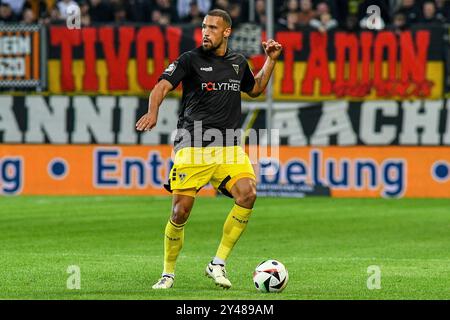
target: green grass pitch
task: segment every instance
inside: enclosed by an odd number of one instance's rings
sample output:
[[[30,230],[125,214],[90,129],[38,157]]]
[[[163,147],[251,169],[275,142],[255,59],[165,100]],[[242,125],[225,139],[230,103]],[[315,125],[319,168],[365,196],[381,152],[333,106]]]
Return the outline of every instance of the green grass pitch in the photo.
[[[161,291],[152,290],[151,286],[160,276],[163,257],[163,231],[171,208],[171,199],[167,197],[1,197],[0,202],[0,299],[180,299],[184,300],[207,299],[441,299],[450,299],[450,200],[404,199],[400,200],[311,198],[301,199],[259,198],[248,227],[229,259],[227,269],[233,287],[227,291],[217,288],[204,274],[204,268],[214,254],[221,236],[223,222],[233,204],[229,198],[198,198],[185,230],[185,243],[177,264],[175,285],[171,290]],[[279,294],[263,294],[256,291],[252,282],[252,272],[258,263],[271,257],[283,262],[289,270],[290,280],[285,291]],[[80,266],[81,290],[69,290],[66,286],[70,274],[66,271],[69,265]],[[371,274],[367,270],[370,265],[379,266],[381,271],[381,289],[368,290],[367,281]]]

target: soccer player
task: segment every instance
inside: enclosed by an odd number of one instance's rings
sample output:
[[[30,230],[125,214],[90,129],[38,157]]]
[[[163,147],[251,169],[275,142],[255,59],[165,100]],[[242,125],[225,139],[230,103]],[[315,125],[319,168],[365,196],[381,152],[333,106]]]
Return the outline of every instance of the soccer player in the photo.
[[[256,180],[253,168],[248,157],[240,146],[237,137],[226,133],[238,129],[241,112],[241,91],[245,92],[251,97],[257,97],[263,92],[273,71],[275,63],[282,50],[282,46],[274,40],[263,41],[262,44],[267,57],[263,68],[254,77],[244,56],[229,49],[227,43],[231,33],[231,18],[227,12],[219,9],[214,9],[205,16],[202,25],[202,45],[181,55],[177,60],[170,64],[160,77],[149,98],[148,112],[140,118],[136,124],[137,131],[151,130],[157,122],[159,108],[165,96],[182,82],[183,92],[174,146],[175,155],[174,164],[169,175],[169,183],[165,186],[173,195],[172,212],[165,229],[164,248],[164,269],[161,277],[152,289],[167,289],[173,286],[175,274],[175,263],[184,243],[184,228],[194,203],[196,193],[209,182],[223,194],[233,198],[235,203],[224,224],[222,238],[215,256],[207,266],[205,272],[216,284],[227,289],[231,287],[225,268],[227,258],[246,227],[256,199]],[[229,160],[228,154],[232,154],[232,161],[215,161],[223,155]],[[206,137],[212,129],[215,134],[213,143],[211,136]],[[200,135],[196,134],[196,130],[200,130]]]

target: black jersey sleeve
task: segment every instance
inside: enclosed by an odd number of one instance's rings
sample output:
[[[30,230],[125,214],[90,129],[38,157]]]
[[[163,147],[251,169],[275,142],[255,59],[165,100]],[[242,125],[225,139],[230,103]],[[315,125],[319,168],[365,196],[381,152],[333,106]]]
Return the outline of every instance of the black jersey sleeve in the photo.
[[[246,63],[246,64],[243,76],[241,83],[241,91],[246,92],[248,92],[252,90],[255,84],[255,80],[252,72],[247,62]]]
[[[189,58],[188,54],[183,54],[176,60],[171,63],[164,71],[159,78],[158,81],[164,79],[168,81],[172,84],[174,90],[178,86],[181,81],[189,74]]]

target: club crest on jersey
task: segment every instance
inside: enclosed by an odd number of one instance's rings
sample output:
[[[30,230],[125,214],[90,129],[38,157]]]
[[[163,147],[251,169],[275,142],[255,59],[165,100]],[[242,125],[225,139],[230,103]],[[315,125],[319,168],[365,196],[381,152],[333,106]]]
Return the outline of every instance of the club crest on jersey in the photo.
[[[184,173],[180,173],[179,176],[180,182],[184,182],[183,181],[186,177],[187,175]]]
[[[164,71],[163,73],[168,74],[170,76],[172,75],[175,70],[177,66],[177,61],[175,61],[169,65]]]
[[[233,67],[237,75],[239,72],[239,65],[235,64],[232,64]]]

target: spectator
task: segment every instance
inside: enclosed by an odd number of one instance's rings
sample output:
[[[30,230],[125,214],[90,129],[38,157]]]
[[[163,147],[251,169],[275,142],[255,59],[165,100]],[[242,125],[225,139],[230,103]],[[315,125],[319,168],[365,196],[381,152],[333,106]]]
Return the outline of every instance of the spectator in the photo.
[[[239,26],[239,24],[245,20],[242,13],[242,7],[240,4],[236,3],[232,3],[230,6],[229,13],[232,20],[232,25],[234,28]]]
[[[316,14],[316,19],[319,19],[320,21],[320,16],[324,14],[328,14],[331,16],[332,20],[334,20],[337,22],[334,18],[334,11],[336,10],[331,10],[330,3],[333,3],[331,2],[325,1],[321,1],[317,3],[315,12]]]
[[[201,13],[199,8],[197,2],[191,2],[190,5],[190,9],[187,16],[186,16],[180,21],[187,23],[189,23],[197,25],[201,25],[201,24],[203,20],[203,14]]]
[[[294,31],[298,29],[299,23],[299,16],[297,12],[288,12],[286,18],[286,23],[285,28],[290,31]]]
[[[212,7],[215,8],[221,9],[227,11],[229,10],[230,4],[228,0],[216,0],[213,5]]]
[[[288,12],[298,12],[299,10],[299,1],[297,0],[286,0],[285,5],[286,7],[285,11]]]
[[[66,19],[68,16],[68,10],[70,6],[78,6],[78,4],[73,0],[62,0],[57,3],[57,8],[59,12],[59,19]]]
[[[436,6],[436,15],[437,19],[443,22],[445,22],[450,23],[450,1],[446,0],[435,0]]]
[[[80,16],[81,14],[80,21],[82,26],[90,26],[91,24],[91,18],[89,12],[89,5],[87,1],[88,0],[80,0],[79,4],[80,10]]]
[[[0,0],[2,13],[0,21],[20,21],[27,23],[33,21],[41,23],[58,22],[65,20],[68,6],[78,4],[82,10],[82,25],[88,25],[95,23],[106,23],[115,21],[148,22],[166,25],[179,22],[199,24],[207,12],[213,8],[220,8],[230,12],[234,27],[248,20],[249,9],[248,0],[241,1],[235,0]],[[278,0],[274,0],[275,20],[287,29],[292,30],[305,25],[311,25],[311,21],[315,19],[314,26],[323,26],[322,19],[333,28],[336,19],[344,30],[358,30],[360,25],[365,29],[367,22],[367,8],[371,5],[379,6],[382,19],[381,24],[374,29],[380,29],[387,23],[391,29],[398,24],[402,24],[405,17],[405,26],[409,26],[413,23],[418,22],[425,23],[450,22],[450,0],[444,0]],[[265,7],[266,0],[255,0],[255,23],[264,25],[267,19]],[[360,22],[355,24],[355,16],[359,18]],[[398,20],[395,24],[392,20],[395,16]],[[390,9],[398,8],[394,13]],[[32,9],[33,14],[27,10]]]
[[[393,21],[391,25],[390,25],[388,29],[398,34],[399,33],[405,30],[408,26],[406,17],[403,13],[399,12],[396,12],[394,16],[392,21]]]
[[[14,15],[14,16],[18,17],[22,16],[23,11],[25,2],[27,1],[23,0],[1,0],[2,4],[8,4],[10,7]]]
[[[316,9],[316,17],[320,17],[323,14],[331,14],[330,12],[330,8],[327,2],[322,1],[318,3],[317,2]]]
[[[39,20],[37,22],[41,23],[45,23],[44,24],[49,22],[49,15],[47,2],[44,0],[27,0],[24,6],[24,10],[28,9],[32,9],[34,16],[34,17]]]
[[[211,4],[212,6],[211,0],[178,0],[177,3],[176,7],[177,11],[177,15],[180,20],[187,20],[183,18],[185,18],[189,15],[191,14],[192,6],[194,3],[197,7],[198,8],[193,10],[198,10],[200,14],[200,16],[205,16],[210,9],[211,9]]]
[[[127,21],[127,13],[125,7],[122,3],[118,1],[114,4],[113,9],[114,18],[114,22],[121,24]]]
[[[337,5],[337,0],[313,0],[313,4],[316,3],[324,2],[328,5],[329,11],[332,17],[337,20],[337,14],[338,10]],[[389,0],[385,0],[387,1]],[[313,6],[314,8],[314,5]]]
[[[299,13],[299,8],[298,1],[296,0],[286,0],[284,4],[282,9],[280,18],[278,19],[278,23],[283,26],[287,27],[287,17],[289,13],[291,16],[291,20],[293,19],[291,15],[298,15]],[[298,21],[298,17],[296,20]]]
[[[161,15],[165,17],[165,19],[169,18],[169,23],[177,22],[179,21],[177,12],[176,8],[177,7],[172,4],[171,0],[155,0],[154,6],[154,10],[156,10],[160,11]]]
[[[158,25],[166,26],[170,24],[171,20],[169,15],[160,11],[156,9],[152,11],[151,16],[151,22],[155,24],[160,24]]]
[[[420,21],[422,23],[430,24],[432,23],[436,23],[440,22],[436,17],[436,10],[435,3],[431,1],[426,1],[425,3],[424,1],[422,8],[423,8],[422,13],[422,17]]]
[[[32,24],[37,22],[36,16],[31,8],[25,8],[22,15],[22,20],[21,22],[25,24]]]
[[[300,11],[298,15],[298,24],[302,26],[309,25],[310,21],[315,18],[316,14],[317,13],[313,10],[312,1],[310,0],[300,0]]]
[[[329,13],[323,12],[319,17],[319,19],[312,19],[310,22],[310,26],[318,30],[322,33],[326,33],[326,32],[335,28],[339,25],[338,24],[336,20],[332,18],[331,14]]]
[[[402,3],[397,13],[401,13],[405,15],[407,22],[408,25],[411,25],[413,23],[417,22],[420,16],[420,11],[414,0],[402,0]]]
[[[59,11],[57,7],[55,6],[51,8],[50,13],[50,18],[49,16],[50,21],[48,22],[53,23],[58,23],[62,21],[62,19]]]
[[[13,12],[13,11],[10,5],[7,3],[2,2],[0,5],[0,22],[16,22],[17,20],[17,18]]]
[[[393,21],[392,26],[397,30],[405,30],[408,26],[406,16],[402,13],[396,13],[393,18]]]
[[[267,19],[265,7],[266,6],[265,1],[266,0],[256,0],[255,3],[255,12],[256,10],[255,17],[255,21],[257,24],[266,25]]]
[[[344,30],[348,32],[355,32],[359,31],[359,27],[358,18],[356,14],[349,14],[346,18],[343,27]]]

